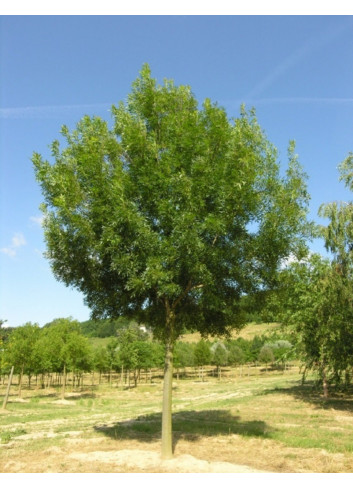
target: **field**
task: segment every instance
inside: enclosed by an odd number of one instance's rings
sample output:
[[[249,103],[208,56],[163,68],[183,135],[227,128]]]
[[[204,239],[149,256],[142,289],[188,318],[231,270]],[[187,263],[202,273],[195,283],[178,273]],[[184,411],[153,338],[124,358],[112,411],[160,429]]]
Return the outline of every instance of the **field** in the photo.
[[[288,371],[268,371],[254,367],[225,371],[221,379],[208,375],[203,383],[196,377],[175,379],[173,393],[174,460],[160,461],[160,446],[162,386],[161,379],[156,377],[152,385],[147,379],[135,388],[129,388],[114,384],[90,385],[91,379],[88,375],[82,388],[69,388],[65,400],[60,400],[60,393],[54,389],[23,388],[21,400],[17,398],[16,383],[12,388],[6,411],[0,414],[0,473],[70,473],[213,472],[332,473],[353,473],[353,394],[333,395],[325,402],[310,380],[302,386],[298,367],[294,365]],[[1,404],[6,385],[0,385]]]

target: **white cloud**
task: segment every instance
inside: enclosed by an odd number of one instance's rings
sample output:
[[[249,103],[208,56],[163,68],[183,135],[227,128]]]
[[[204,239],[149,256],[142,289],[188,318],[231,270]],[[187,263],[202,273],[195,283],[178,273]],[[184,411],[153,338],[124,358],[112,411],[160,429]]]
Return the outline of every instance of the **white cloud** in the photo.
[[[10,247],[0,248],[0,252],[8,256],[13,257],[16,255],[16,250]]]
[[[42,215],[38,216],[31,216],[30,218],[31,222],[32,222],[40,226],[42,226],[44,220],[44,216]]]
[[[40,250],[36,248],[35,247],[34,252],[35,254],[41,258],[45,257],[44,256],[44,254],[45,252]]]
[[[17,250],[21,247],[26,245],[26,241],[22,233],[15,233],[15,234],[12,238],[11,243],[12,244],[7,247],[2,248],[1,247],[0,252],[7,255],[8,256],[12,257],[16,256],[17,252]]]
[[[17,248],[26,245],[26,241],[22,233],[17,233],[13,236],[12,241],[12,247],[15,248]]]

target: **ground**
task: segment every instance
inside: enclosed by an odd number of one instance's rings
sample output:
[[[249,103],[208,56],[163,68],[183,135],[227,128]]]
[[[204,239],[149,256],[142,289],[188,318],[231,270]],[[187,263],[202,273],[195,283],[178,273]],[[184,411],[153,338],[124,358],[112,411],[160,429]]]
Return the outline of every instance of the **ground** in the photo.
[[[0,414],[0,473],[147,473],[228,473],[269,472],[274,473],[353,472],[353,395],[332,395],[327,402],[314,388],[312,381],[302,387],[298,367],[293,367],[287,371],[267,371],[263,369],[246,369],[228,370],[220,380],[208,374],[205,382],[199,382],[198,376],[175,380],[173,390],[173,459],[164,461],[160,457],[160,438],[162,385],[158,377],[152,385],[147,379],[135,388],[120,385],[116,376],[113,385],[93,383],[88,376],[83,387],[68,390],[65,400],[60,400],[60,389],[23,388],[23,399],[18,399],[14,385],[6,411]],[[6,389],[4,384],[0,389],[0,397]]]

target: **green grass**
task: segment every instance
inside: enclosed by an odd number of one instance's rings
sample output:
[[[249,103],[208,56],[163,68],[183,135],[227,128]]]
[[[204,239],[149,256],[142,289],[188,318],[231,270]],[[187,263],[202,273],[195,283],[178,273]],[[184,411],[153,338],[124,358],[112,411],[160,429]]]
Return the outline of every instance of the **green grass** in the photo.
[[[23,429],[16,429],[12,430],[1,430],[0,433],[0,443],[5,444],[12,440],[14,438],[18,436],[20,436],[27,433],[27,431]]]

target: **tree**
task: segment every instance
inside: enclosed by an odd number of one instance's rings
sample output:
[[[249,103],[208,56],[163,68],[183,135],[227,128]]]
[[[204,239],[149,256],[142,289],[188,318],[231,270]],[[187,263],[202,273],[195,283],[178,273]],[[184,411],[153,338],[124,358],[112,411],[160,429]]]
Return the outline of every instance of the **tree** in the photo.
[[[285,369],[285,365],[286,361],[290,359],[293,355],[294,351],[293,350],[293,345],[289,341],[285,340],[277,340],[273,342],[267,342],[264,346],[268,347],[272,351],[275,362],[281,362],[284,369]]]
[[[165,360],[162,427],[162,454],[165,459],[172,456],[171,404],[174,343],[185,328],[211,334],[225,334],[232,327],[240,328],[246,317],[241,311],[240,298],[243,294],[272,287],[274,274],[283,258],[303,251],[308,196],[304,176],[291,146],[287,176],[281,177],[275,148],[269,143],[257,122],[254,111],[248,113],[242,107],[240,117],[230,121],[224,109],[206,99],[201,108],[188,86],[176,86],[168,79],[161,86],[152,78],[149,67],[145,64],[126,102],[112,108],[114,126],[111,130],[100,117],[84,117],[71,133],[65,125],[61,132],[66,144],[62,150],[58,140],[51,145],[53,165],[36,153],[31,158],[44,196],[44,225],[47,255],[56,278],[80,290],[95,317],[130,317],[150,326],[155,336],[165,343]]]
[[[228,352],[224,344],[219,342],[217,342],[212,345],[211,349],[212,353],[212,361],[215,366],[216,364],[218,376],[219,380],[221,377],[221,368],[222,366],[226,366],[228,363]]]
[[[321,225],[317,227],[317,235],[324,239],[326,248],[332,255],[331,259],[325,259],[318,255],[313,255],[307,260],[295,263],[282,272],[282,291],[279,297],[286,310],[283,315],[285,321],[293,326],[299,337],[299,350],[307,368],[318,370],[323,386],[324,397],[328,397],[328,387],[330,380],[340,381],[343,373],[348,377],[352,368],[353,346],[353,301],[353,202],[334,202],[320,206],[319,215],[329,221],[327,225]],[[350,154],[339,167],[341,178],[352,191],[353,188],[353,154]]]
[[[39,339],[40,331],[39,325],[28,322],[24,325],[14,329],[6,344],[4,359],[7,364],[15,367],[15,371],[19,372],[19,397],[21,397],[22,382],[24,373],[29,375],[30,378],[34,371],[34,351],[36,343]]]
[[[207,342],[203,339],[202,339],[195,345],[194,350],[194,364],[201,368],[201,373],[200,377],[203,382],[203,368],[205,365],[209,365],[211,361],[211,351],[209,342]]]
[[[266,367],[266,371],[268,363],[273,363],[275,358],[274,355],[274,354],[270,346],[268,345],[264,345],[261,349],[258,356],[258,361],[261,363],[265,363]]]
[[[55,369],[63,374],[62,389],[61,397],[64,398],[66,389],[67,371],[74,370],[80,371],[89,370],[90,366],[90,350],[87,338],[82,336],[79,322],[70,318],[59,318],[55,319],[50,323],[45,326],[46,333],[50,339],[49,344],[51,344],[51,360]]]
[[[324,396],[328,397],[328,386],[330,378],[340,378],[341,374],[352,365],[353,343],[353,309],[352,305],[353,287],[353,282],[343,275],[335,263],[314,253],[309,259],[298,263],[292,263],[282,274],[283,288],[282,299],[284,310],[282,319],[284,323],[292,326],[297,334],[300,355],[307,368],[318,372],[322,381]]]
[[[233,365],[235,366],[244,364],[246,358],[246,354],[245,353],[237,343],[233,341],[231,341],[227,343],[228,356],[228,361],[229,365]]]
[[[98,347],[94,352],[93,357],[93,361],[94,369],[98,371],[99,373],[99,385],[101,382],[101,375],[106,372],[111,371],[112,366],[110,362],[109,363],[108,349],[103,347]]]
[[[194,348],[193,344],[186,342],[180,341],[176,341],[174,348],[174,356],[173,361],[174,365],[177,369],[177,378],[179,378],[179,368],[183,368],[185,373],[185,368],[190,367],[194,365]]]

